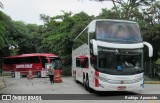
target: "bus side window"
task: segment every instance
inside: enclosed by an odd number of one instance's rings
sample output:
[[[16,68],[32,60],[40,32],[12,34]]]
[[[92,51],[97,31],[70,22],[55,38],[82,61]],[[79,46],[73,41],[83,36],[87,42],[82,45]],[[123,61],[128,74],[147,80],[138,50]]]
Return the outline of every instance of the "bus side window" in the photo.
[[[88,58],[86,57],[87,58],[82,58],[81,61],[81,67],[84,68],[88,68],[89,66],[88,62]]]
[[[93,51],[93,46],[94,45],[90,44],[90,56],[91,54],[90,59],[90,63],[93,68],[96,68],[97,67],[97,63],[96,56],[94,56]]]
[[[76,67],[80,67],[80,59],[78,58],[76,58]]]
[[[87,57],[85,58],[76,58],[76,67],[84,68],[88,68],[89,67],[88,58]]]
[[[91,57],[90,59],[91,65],[94,69],[96,66],[96,58],[95,57]]]
[[[46,57],[42,56],[40,56],[42,63],[42,67],[45,68],[45,63],[48,63],[48,59]]]

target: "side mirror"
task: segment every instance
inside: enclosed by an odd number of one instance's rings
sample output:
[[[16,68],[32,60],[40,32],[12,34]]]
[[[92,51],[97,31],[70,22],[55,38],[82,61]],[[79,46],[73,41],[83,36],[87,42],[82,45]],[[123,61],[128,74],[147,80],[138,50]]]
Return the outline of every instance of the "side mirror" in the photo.
[[[93,45],[93,53],[94,55],[98,55],[98,51],[97,44],[95,40],[96,39],[91,39],[90,41]]]
[[[149,51],[149,57],[152,57],[153,55],[153,48],[151,44],[147,42],[143,42],[143,44],[147,46]]]

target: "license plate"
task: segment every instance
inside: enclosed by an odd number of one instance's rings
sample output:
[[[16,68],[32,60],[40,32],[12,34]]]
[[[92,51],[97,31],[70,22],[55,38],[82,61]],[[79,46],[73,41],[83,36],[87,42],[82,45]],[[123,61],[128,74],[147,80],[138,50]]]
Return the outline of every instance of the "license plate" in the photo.
[[[126,86],[119,86],[118,85],[117,90],[126,90]]]

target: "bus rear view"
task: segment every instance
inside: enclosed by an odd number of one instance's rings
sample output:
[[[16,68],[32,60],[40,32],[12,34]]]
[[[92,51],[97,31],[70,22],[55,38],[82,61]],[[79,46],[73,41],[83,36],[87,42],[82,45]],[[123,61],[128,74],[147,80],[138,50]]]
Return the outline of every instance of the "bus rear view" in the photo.
[[[76,81],[78,81],[84,84],[85,88],[90,91],[92,90],[101,91],[138,91],[143,89],[144,85],[144,79],[143,56],[143,51],[144,43],[141,36],[138,24],[136,22],[121,20],[100,19],[92,21],[92,22],[75,38],[73,47],[72,56],[72,64],[73,75]],[[87,68],[83,67],[77,67],[76,58],[80,56],[84,56],[89,59],[88,60],[88,66]],[[150,57],[152,56],[152,46],[148,43],[147,43],[149,47]],[[81,50],[83,52],[78,52]],[[83,59],[79,61],[84,61]]]

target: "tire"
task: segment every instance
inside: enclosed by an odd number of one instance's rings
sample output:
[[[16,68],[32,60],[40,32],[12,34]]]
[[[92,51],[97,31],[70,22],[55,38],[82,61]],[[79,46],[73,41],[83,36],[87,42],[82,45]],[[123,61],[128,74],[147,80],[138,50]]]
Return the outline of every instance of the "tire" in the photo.
[[[86,87],[85,87],[88,92],[89,90],[89,93],[93,93],[95,91],[91,88],[90,88],[89,84],[89,80],[87,75],[86,82]]]
[[[85,88],[88,92],[88,87],[89,83],[88,78],[86,78],[85,87]]]
[[[11,75],[14,79],[15,75],[15,72],[12,71],[11,74]]]
[[[84,76],[83,79],[83,84],[84,88],[88,91],[86,88],[86,82]]]
[[[41,72],[39,71],[37,71],[37,77],[41,78],[39,77],[41,77]]]
[[[73,77],[75,82],[78,83],[79,83],[76,79],[76,73],[74,73]]]
[[[76,80],[76,74],[74,72],[73,76],[75,82]]]

